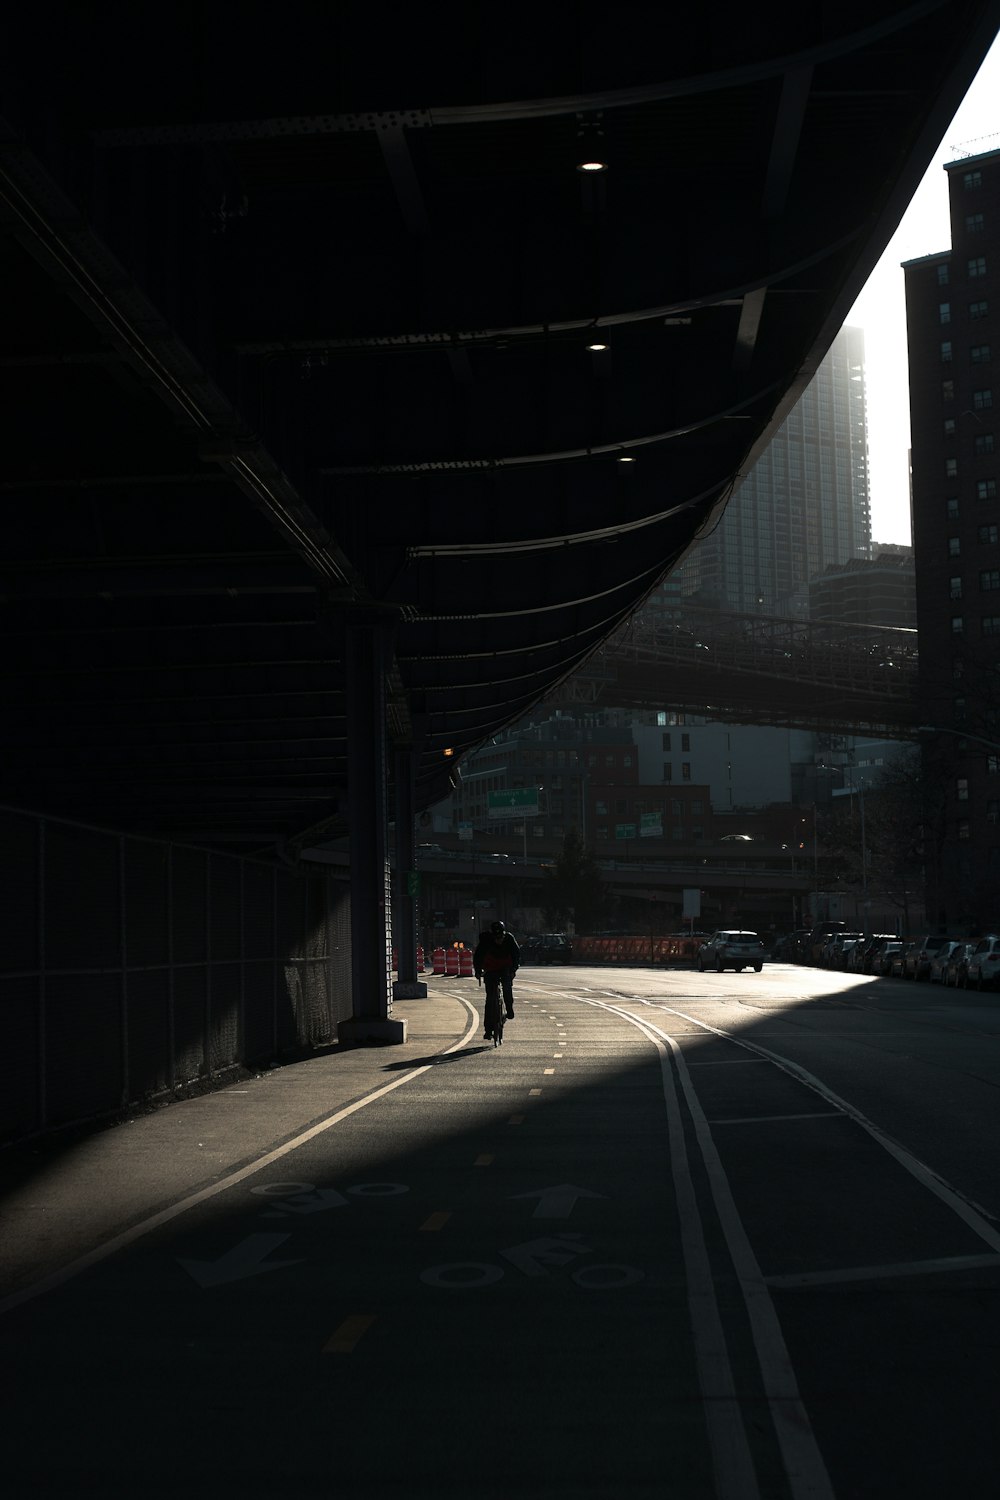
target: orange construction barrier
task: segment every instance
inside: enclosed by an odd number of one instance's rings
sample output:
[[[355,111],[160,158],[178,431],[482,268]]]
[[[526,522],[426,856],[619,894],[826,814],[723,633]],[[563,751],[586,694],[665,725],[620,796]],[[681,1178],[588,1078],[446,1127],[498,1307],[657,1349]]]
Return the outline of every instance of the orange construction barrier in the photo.
[[[460,971],[459,951],[455,948],[448,948],[446,955],[446,967],[445,971],[447,976],[458,976]]]
[[[468,949],[462,949],[460,952],[460,975],[464,977],[470,977],[474,975],[473,956],[472,951]]]
[[[432,961],[432,969],[434,975],[446,975],[446,950],[442,947],[437,947],[433,950]]]

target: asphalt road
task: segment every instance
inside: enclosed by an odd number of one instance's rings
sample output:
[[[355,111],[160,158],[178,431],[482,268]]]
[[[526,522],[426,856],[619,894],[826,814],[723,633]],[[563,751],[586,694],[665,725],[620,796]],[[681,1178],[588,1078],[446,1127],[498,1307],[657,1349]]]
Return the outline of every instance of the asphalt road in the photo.
[[[17,1271],[1,1311],[9,1496],[116,1495],[559,1497],[718,1497],[723,1500],[978,1496],[995,1492],[1000,1445],[996,1415],[1000,1334],[1000,997],[769,964],[761,974],[522,968],[516,1017],[498,1051],[462,1023],[483,994],[470,980],[433,981],[422,1047],[360,1050],[281,1070],[281,1076],[137,1121],[125,1165],[106,1166],[98,1150],[64,1162],[46,1201],[42,1177],[8,1183],[17,1240],[42,1255],[36,1277]],[[66,1195],[64,1267],[28,1208],[58,1210],[57,1193]],[[115,1213],[100,1211],[101,1176],[125,1183]],[[211,1166],[191,1154],[192,1130],[217,1147]],[[126,1198],[140,1159],[148,1198]]]

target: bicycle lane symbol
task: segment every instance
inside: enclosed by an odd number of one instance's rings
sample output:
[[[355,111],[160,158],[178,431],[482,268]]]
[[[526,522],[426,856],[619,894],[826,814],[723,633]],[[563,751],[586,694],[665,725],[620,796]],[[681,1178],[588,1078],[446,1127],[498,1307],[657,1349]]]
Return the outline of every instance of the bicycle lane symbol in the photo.
[[[548,1276],[550,1266],[563,1267],[581,1256],[592,1253],[593,1247],[578,1234],[568,1233],[557,1236],[539,1238],[500,1250],[499,1254],[526,1277]],[[499,1282],[506,1275],[503,1267],[493,1263],[474,1261],[459,1261],[432,1266],[420,1273],[420,1279],[425,1285],[450,1290],[476,1290]],[[595,1263],[572,1270],[569,1277],[584,1290],[608,1290],[635,1284],[644,1278],[644,1273],[637,1268],[615,1263]]]

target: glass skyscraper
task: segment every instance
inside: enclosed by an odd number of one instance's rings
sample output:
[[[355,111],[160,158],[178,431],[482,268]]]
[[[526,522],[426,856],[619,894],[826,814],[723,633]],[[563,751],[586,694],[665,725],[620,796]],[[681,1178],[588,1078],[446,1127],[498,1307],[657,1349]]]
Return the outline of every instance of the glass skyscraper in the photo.
[[[808,581],[830,565],[872,556],[863,330],[846,327],[841,330],[814,377],[755,465],[739,484],[714,532],[697,542],[673,577],[684,594],[698,593],[700,599],[729,611],[808,617]]]

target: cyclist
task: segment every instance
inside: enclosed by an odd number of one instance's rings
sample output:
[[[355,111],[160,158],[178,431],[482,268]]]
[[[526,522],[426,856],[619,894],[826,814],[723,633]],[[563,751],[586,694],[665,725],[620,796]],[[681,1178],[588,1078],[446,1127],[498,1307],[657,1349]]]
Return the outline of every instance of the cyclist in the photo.
[[[486,996],[485,1021],[485,1039],[492,1039],[497,1006],[502,986],[507,1018],[514,1018],[512,982],[520,963],[520,947],[501,921],[494,921],[487,932],[483,933],[473,955],[474,976],[481,982],[485,974]]]

